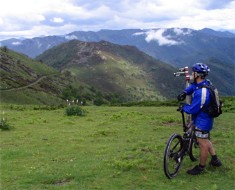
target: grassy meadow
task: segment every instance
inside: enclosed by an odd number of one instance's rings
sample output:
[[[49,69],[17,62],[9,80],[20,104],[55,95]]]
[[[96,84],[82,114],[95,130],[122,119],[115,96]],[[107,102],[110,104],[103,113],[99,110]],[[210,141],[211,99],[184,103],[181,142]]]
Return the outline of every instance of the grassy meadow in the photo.
[[[179,189],[194,190],[230,190],[235,189],[235,175],[234,122],[235,112],[226,112],[215,120],[214,128],[211,133],[211,139],[223,164],[221,168],[213,168],[208,166],[203,174],[198,176],[190,176],[185,172],[197,163],[191,162],[190,157],[185,158],[179,175],[171,181],[165,177],[163,169],[163,159],[166,142],[172,133],[182,133],[180,113],[176,112],[176,107],[109,107],[102,106],[98,107],[92,106],[83,107],[88,113],[84,116],[66,116],[64,108],[52,110],[39,109],[32,106],[19,106],[1,105],[1,117],[7,119],[7,123],[11,126],[11,130],[5,131],[0,131],[0,149],[1,153],[0,172],[0,189],[5,190],[53,190],[68,189],[75,190],[100,189],[104,190],[149,189],[175,190]]]

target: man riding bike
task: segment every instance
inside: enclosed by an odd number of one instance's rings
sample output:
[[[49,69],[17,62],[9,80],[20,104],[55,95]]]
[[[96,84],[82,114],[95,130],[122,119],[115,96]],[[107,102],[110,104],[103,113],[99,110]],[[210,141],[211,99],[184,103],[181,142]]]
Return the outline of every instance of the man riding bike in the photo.
[[[210,81],[205,79],[208,74],[210,70],[208,66],[202,63],[197,63],[193,65],[192,70],[193,71],[192,75],[194,82],[188,87],[178,96],[178,100],[184,100],[187,95],[192,95],[192,104],[186,104],[182,107],[183,111],[188,114],[192,114],[192,120],[195,127],[195,133],[200,149],[200,160],[199,165],[197,165],[193,168],[187,171],[188,174],[195,175],[201,174],[204,170],[209,152],[212,157],[209,164],[213,166],[218,167],[222,165],[221,161],[218,158],[216,154],[212,144],[210,140],[210,132],[213,126],[213,118],[209,116],[206,112],[201,109],[207,106],[210,104],[210,93],[208,89],[203,87],[205,85],[210,85]]]

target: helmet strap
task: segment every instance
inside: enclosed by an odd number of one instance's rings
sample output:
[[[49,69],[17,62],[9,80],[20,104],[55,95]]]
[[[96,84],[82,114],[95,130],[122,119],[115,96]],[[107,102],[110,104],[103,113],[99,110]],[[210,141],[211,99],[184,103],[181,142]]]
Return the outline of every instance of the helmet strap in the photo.
[[[197,72],[193,72],[194,77],[193,75],[194,81],[196,84],[196,80],[198,77]]]

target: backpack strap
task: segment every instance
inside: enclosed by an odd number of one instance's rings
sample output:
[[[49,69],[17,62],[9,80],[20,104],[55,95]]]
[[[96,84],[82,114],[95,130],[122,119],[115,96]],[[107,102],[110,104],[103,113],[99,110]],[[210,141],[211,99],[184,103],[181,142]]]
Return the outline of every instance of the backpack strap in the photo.
[[[202,93],[201,107],[201,111],[207,112],[208,110],[208,108],[211,102],[212,102],[212,97],[213,99],[212,94],[211,90],[212,91],[211,85],[209,85],[204,84],[198,88],[202,88]],[[208,89],[209,90],[210,102],[209,104],[205,106],[206,98],[206,91],[203,90],[203,88],[206,89]]]
[[[202,89],[201,100],[201,106],[199,107],[203,108],[206,101],[206,92],[208,92],[204,89],[209,89],[209,86],[205,84],[201,85],[203,86],[198,87],[198,89]]]

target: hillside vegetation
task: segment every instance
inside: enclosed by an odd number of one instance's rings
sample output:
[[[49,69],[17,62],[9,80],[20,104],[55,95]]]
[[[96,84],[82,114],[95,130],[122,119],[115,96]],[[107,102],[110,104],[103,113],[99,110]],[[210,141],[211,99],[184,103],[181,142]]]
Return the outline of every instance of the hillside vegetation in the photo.
[[[25,104],[63,105],[73,101],[79,103],[101,105],[101,104],[120,103],[130,100],[136,100],[135,96],[129,99],[126,94],[118,93],[114,90],[115,86],[109,85],[108,90],[104,90],[104,88],[98,88],[97,85],[91,85],[81,78],[75,76],[73,70],[64,70],[60,71],[45,64],[41,60],[37,61],[26,56],[15,52],[4,47],[0,49],[0,63],[1,81],[0,85],[1,101],[2,103]],[[111,80],[106,76],[111,76],[111,74],[107,75],[102,75],[103,69],[101,66],[100,71],[100,77],[98,72],[90,73],[85,70],[87,72],[82,73],[82,77],[86,78],[90,76],[94,78],[93,74],[97,74],[94,79],[94,82],[98,77],[102,85],[102,81]],[[119,69],[115,77],[122,81],[125,85],[125,79],[122,79],[124,70]],[[137,83],[133,83],[133,88],[137,90],[142,91],[140,97],[146,96],[145,90],[134,86]],[[157,94],[153,94],[157,91],[152,91],[152,96],[158,99],[164,97]],[[134,66],[130,67],[134,70],[131,72],[143,72]],[[140,83],[146,84],[146,79],[143,81],[137,77],[135,80]],[[109,68],[116,67],[110,63]],[[89,67],[88,61],[83,63]],[[120,66],[127,63],[120,62]]]
[[[181,89],[183,82],[179,79],[174,77],[173,73],[177,70],[174,67],[156,60],[132,46],[121,46],[104,41],[98,42],[84,42],[73,40],[69,42],[55,47],[45,52],[41,55],[37,57],[37,60],[41,60],[48,65],[60,70],[62,72],[68,71],[80,81],[99,90],[99,91],[109,93],[115,93],[123,95],[127,101],[150,100],[162,100],[168,98],[172,98],[176,96],[178,90]]]
[[[5,48],[0,48],[0,77],[1,81],[0,85],[1,101],[2,103],[25,104],[31,104],[54,105],[64,105],[67,98],[73,99],[78,98],[80,93],[85,93],[91,96],[88,97],[94,98],[97,92],[94,92],[83,84],[74,79],[75,78],[67,73],[61,74],[59,71],[39,61],[37,61],[26,56],[12,51]],[[101,94],[100,96],[101,100],[103,97]]]
[[[87,105],[117,104],[130,102],[155,101],[171,99],[175,99],[176,95],[184,88],[184,79],[175,78],[172,73],[176,71],[174,67],[156,60],[140,51],[136,48],[132,46],[122,46],[103,41],[95,43],[82,42],[74,40],[53,48],[49,50],[37,58],[37,61],[26,56],[10,50],[5,47],[0,48],[0,75],[1,79],[0,84],[1,102],[19,104],[35,104],[58,105],[64,105],[70,101],[82,102]],[[228,85],[225,79],[212,73],[213,76],[219,81],[221,85],[216,85],[219,89],[234,91],[233,82]],[[217,60],[213,60],[213,62],[218,62],[219,68],[226,66]],[[232,78],[227,71],[222,72],[220,73]],[[228,66],[226,70],[231,70]]]
[[[1,68],[0,72],[1,76],[1,89],[5,89],[16,88],[21,87],[25,85],[33,82],[37,80],[39,77],[58,73],[55,69],[32,59],[24,55],[9,50],[5,47],[6,48],[0,48],[0,52]]]

